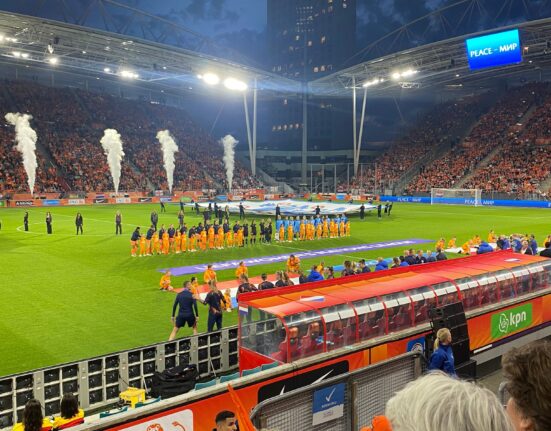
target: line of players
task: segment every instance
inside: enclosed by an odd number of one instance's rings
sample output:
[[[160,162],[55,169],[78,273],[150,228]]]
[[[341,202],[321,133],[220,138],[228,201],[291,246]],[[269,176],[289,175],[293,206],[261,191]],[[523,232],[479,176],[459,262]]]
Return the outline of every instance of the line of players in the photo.
[[[326,238],[335,238],[339,237],[350,236],[351,228],[350,220],[344,214],[338,215],[333,218],[319,215],[307,218],[307,216],[299,217],[286,217],[283,219],[279,215],[276,221],[276,235],[275,239],[280,242],[291,242],[294,240],[305,241]]]
[[[131,257],[137,257],[176,253],[191,252],[247,246],[256,245],[257,241],[266,243],[270,243],[272,238],[272,221],[268,219],[259,221],[259,229],[254,220],[249,224],[246,220],[241,226],[237,220],[232,227],[228,219],[220,226],[216,221],[212,224],[201,223],[188,229],[186,222],[175,228],[172,223],[167,229],[163,223],[158,231],[153,223],[144,235],[140,231],[140,227],[136,228],[132,234],[130,242],[131,246]],[[280,215],[276,221],[276,228],[275,239],[280,242],[290,242],[294,240],[304,241],[325,238],[336,238],[342,236],[350,236],[350,221],[345,215],[340,215],[333,218],[318,215],[309,217],[286,217],[282,219]]]

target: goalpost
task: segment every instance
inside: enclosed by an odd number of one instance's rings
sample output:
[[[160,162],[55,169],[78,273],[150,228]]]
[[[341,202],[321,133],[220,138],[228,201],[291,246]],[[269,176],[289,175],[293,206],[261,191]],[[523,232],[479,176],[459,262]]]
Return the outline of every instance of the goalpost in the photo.
[[[435,188],[431,188],[431,205],[436,204],[461,205],[466,205],[481,206],[482,204],[481,189],[455,189]]]

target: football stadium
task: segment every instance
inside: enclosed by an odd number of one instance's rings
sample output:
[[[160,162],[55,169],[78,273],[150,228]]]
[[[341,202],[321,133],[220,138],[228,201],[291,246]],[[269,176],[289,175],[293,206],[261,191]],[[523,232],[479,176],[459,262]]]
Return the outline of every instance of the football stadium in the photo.
[[[2,315],[0,319],[0,429],[20,431],[91,430],[167,431],[408,430],[551,430],[551,40],[551,2],[515,0],[370,1],[364,0],[189,0],[160,2],[100,0],[8,0],[0,5],[0,276]]]

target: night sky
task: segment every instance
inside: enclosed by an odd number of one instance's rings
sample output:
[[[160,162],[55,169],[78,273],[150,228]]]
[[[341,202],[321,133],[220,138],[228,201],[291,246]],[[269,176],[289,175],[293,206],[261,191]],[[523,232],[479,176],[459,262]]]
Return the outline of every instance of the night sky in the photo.
[[[449,5],[460,3],[459,7],[452,9],[453,15],[443,15],[443,20],[438,14],[429,20],[425,20],[420,28],[414,28],[407,43],[414,46],[455,36],[539,18],[551,17],[551,0],[480,0],[476,2],[455,0],[357,0],[357,47],[361,49],[386,34],[422,16]],[[267,9],[266,0],[117,0],[121,4],[129,5],[179,24],[210,38],[223,47],[231,47],[259,64],[265,63],[267,54],[266,19]],[[2,0],[2,9],[55,19],[63,20],[61,0],[45,0],[41,9],[37,10],[35,0]],[[68,0],[69,16],[80,17],[92,0]],[[121,9],[107,3],[104,8],[112,12],[113,19],[123,22],[130,12],[121,13]],[[106,29],[100,14],[91,14],[86,23],[90,26]],[[468,5],[476,3],[476,9],[471,11]],[[459,22],[464,12],[464,18]],[[315,2],[324,0],[311,0]]]

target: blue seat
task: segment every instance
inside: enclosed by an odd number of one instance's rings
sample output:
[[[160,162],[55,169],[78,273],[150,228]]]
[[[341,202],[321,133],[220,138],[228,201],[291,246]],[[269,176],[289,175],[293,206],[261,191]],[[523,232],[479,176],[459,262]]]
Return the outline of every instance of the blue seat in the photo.
[[[220,383],[223,383],[229,381],[234,380],[240,377],[240,373],[238,372],[232,374],[221,376],[220,379]]]
[[[161,401],[161,397],[157,397],[157,398],[143,402],[139,402],[135,404],[135,408],[139,408]]]
[[[252,369],[244,370],[243,369],[242,375],[243,377],[251,375],[257,373],[261,371],[261,366]]]
[[[124,407],[117,409],[113,411],[105,411],[100,413],[100,419],[103,418],[108,417],[122,413],[126,412],[128,410],[128,406],[124,406]]]
[[[207,382],[201,383],[196,383],[195,388],[195,390],[199,390],[205,388],[211,387],[216,385],[217,384],[217,380],[215,379],[212,380]]]
[[[276,361],[271,363],[261,365],[261,369],[262,371],[274,368],[278,366],[279,364],[280,363]]]

